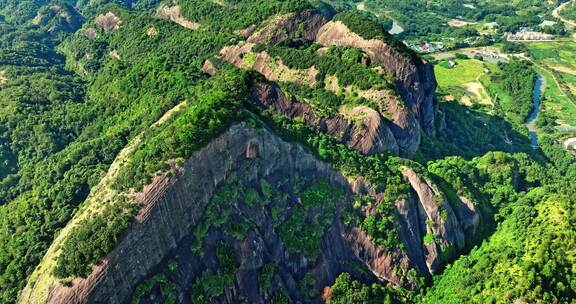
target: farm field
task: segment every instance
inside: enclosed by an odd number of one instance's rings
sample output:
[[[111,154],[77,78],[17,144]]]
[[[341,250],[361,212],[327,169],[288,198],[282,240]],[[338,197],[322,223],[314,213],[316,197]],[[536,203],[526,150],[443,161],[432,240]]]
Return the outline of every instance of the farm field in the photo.
[[[543,75],[546,81],[546,86],[543,97],[544,111],[548,111],[551,116],[557,118],[558,122],[564,125],[576,126],[576,43],[571,41],[560,41],[556,42],[547,42],[527,43],[525,45],[528,50],[527,55],[534,61],[537,66],[537,70]]]
[[[525,44],[528,49],[528,54],[532,59],[549,67],[554,70],[576,74],[576,42],[568,41],[558,41],[556,42],[537,42]]]

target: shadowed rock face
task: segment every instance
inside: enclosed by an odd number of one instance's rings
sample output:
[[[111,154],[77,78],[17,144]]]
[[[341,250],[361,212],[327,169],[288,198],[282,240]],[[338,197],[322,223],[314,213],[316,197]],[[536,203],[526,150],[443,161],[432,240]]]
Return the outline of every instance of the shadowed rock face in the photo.
[[[232,175],[249,187],[263,178],[281,177],[290,181],[297,175],[309,182],[318,179],[326,180],[333,186],[358,195],[369,195],[379,201],[385,196],[360,177],[350,181],[326,164],[317,160],[298,145],[286,143],[266,130],[257,130],[238,124],[197,152],[172,174],[159,176],[136,197],[142,207],[120,244],[100,263],[86,279],[75,279],[69,288],[55,283],[50,289],[48,303],[125,303],[129,301],[136,286],[144,279],[150,276],[159,265],[175,254],[179,255],[179,248],[190,248],[191,233],[200,222],[211,198],[219,185]],[[412,169],[405,168],[404,173],[416,194],[395,202],[399,226],[398,232],[406,251],[390,250],[375,245],[363,231],[353,225],[342,224],[338,211],[351,206],[351,198],[344,198],[334,203],[337,207],[330,225],[321,238],[320,251],[316,261],[307,260],[303,254],[289,251],[273,224],[273,218],[264,208],[235,205],[246,213],[257,229],[250,231],[245,239],[233,241],[233,250],[240,266],[231,285],[226,287],[222,296],[216,299],[216,303],[237,303],[244,297],[251,303],[265,303],[268,295],[259,292],[258,274],[265,261],[273,261],[277,270],[272,286],[285,289],[293,302],[304,302],[297,283],[305,273],[311,273],[315,279],[314,288],[319,290],[332,283],[342,271],[354,273],[365,282],[388,282],[394,286],[412,289],[417,288],[411,275],[402,275],[412,268],[427,276],[440,266],[442,250],[450,246],[461,248],[464,243],[464,234],[461,227],[474,227],[476,213],[469,205],[456,217],[445,198],[435,185],[420,177]],[[179,302],[190,303],[189,289],[193,281],[210,265],[214,265],[215,243],[223,237],[221,232],[210,230],[206,236],[203,257],[189,256],[179,266],[182,275],[176,283]],[[423,237],[429,230],[438,236],[437,242],[423,245]],[[366,266],[370,273],[359,272],[349,261]],[[447,219],[442,214],[443,210],[447,210]]]
[[[384,118],[376,111],[368,107],[362,106],[354,108],[344,114],[337,114],[331,117],[320,117],[315,114],[310,104],[298,102],[293,98],[289,98],[281,91],[279,87],[273,84],[264,83],[260,83],[255,85],[251,92],[252,99],[261,105],[273,110],[276,112],[292,118],[302,118],[305,123],[316,127],[322,131],[335,137],[344,143],[366,155],[374,154],[379,152],[390,151],[398,155],[399,149],[395,138],[389,127],[392,124]]]
[[[317,160],[300,146],[284,142],[266,130],[257,131],[240,124],[232,127],[223,135],[213,140],[209,145],[195,153],[172,176],[166,175],[158,177],[140,193],[136,197],[142,208],[120,243],[93,271],[86,279],[76,278],[68,288],[55,283],[50,289],[48,303],[123,303],[129,300],[137,284],[150,275],[155,267],[165,259],[171,251],[175,250],[199,222],[216,188],[232,173],[244,167],[242,174],[236,174],[248,185],[262,178],[275,175],[290,178],[297,172],[308,180],[323,179],[351,193],[355,188],[356,181],[350,182],[339,173],[332,170],[330,166]],[[258,294],[251,291],[257,290],[255,269],[261,266],[263,251],[272,254],[272,260],[279,262],[281,275],[277,280],[288,290],[292,299],[299,302],[302,298],[295,283],[305,272],[312,272],[316,279],[317,289],[332,284],[337,275],[343,271],[354,272],[353,268],[341,261],[356,261],[367,266],[374,276],[363,274],[366,281],[388,281],[397,286],[414,287],[412,279],[403,282],[396,267],[408,268],[411,264],[408,256],[400,251],[391,252],[372,243],[365,234],[356,227],[342,224],[336,211],[333,222],[322,239],[319,258],[315,261],[307,261],[303,255],[288,252],[277,232],[273,229],[270,216],[256,209],[251,216],[260,233],[249,235],[246,240],[238,242],[233,246],[242,266],[235,278],[233,286],[228,286],[223,297],[218,298],[219,303],[238,303],[240,295],[250,298],[252,303],[263,303]],[[190,272],[188,279],[193,279],[204,262],[200,259],[188,265]],[[205,242],[214,242],[218,237],[209,233]],[[339,209],[350,205],[351,201],[341,201]],[[179,290],[180,299],[186,303],[184,291]],[[212,252],[206,252],[203,256],[210,256]]]
[[[417,212],[414,210],[408,212],[418,214],[420,231],[422,238],[427,234],[433,236],[433,240],[427,242],[423,242],[423,252],[427,267],[430,273],[435,273],[441,265],[443,261],[440,253],[444,250],[455,253],[454,249],[458,250],[463,248],[465,244],[465,236],[463,228],[469,226],[469,223],[460,222],[457,217],[446,197],[438,188],[435,184],[417,175],[412,169],[404,167],[402,170],[403,175],[407,178],[415,194],[417,195],[419,203]],[[467,218],[472,218],[476,216],[475,212],[470,212],[466,217],[465,221],[471,221]]]

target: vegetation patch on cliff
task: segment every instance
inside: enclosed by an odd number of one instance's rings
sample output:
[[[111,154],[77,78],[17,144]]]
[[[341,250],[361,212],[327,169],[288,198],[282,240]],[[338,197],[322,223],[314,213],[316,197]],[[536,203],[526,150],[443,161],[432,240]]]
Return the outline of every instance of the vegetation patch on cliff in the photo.
[[[298,252],[302,252],[309,261],[313,261],[317,258],[321,239],[325,232],[326,228],[330,226],[333,220],[337,205],[336,201],[340,200],[345,194],[343,190],[332,187],[327,183],[323,181],[319,181],[300,194],[300,199],[298,204],[291,208],[290,215],[285,222],[278,227],[279,233],[290,251]]]
[[[412,60],[420,61],[420,60],[416,53],[404,45],[401,40],[397,39],[386,31],[378,21],[372,19],[368,16],[362,14],[349,12],[344,12],[336,15],[332,20],[336,22],[341,22],[353,32],[357,34],[361,37],[368,40],[373,39],[381,40]]]

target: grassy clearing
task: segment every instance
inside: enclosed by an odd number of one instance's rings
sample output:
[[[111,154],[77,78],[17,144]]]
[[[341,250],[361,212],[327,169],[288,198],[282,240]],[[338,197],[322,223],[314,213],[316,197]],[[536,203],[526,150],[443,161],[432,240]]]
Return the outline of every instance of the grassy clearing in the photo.
[[[459,59],[454,61],[458,64],[451,68],[447,66],[447,61],[440,61],[435,67],[435,72],[439,87],[440,92],[451,95],[455,99],[467,105],[472,105],[473,103],[488,104],[492,103],[483,85],[482,79],[487,76],[486,71],[490,72],[499,70],[495,64],[488,63],[473,59]]]
[[[568,68],[576,72],[576,43],[571,41],[559,41],[557,42],[538,42],[526,44],[529,56],[536,61],[552,68],[563,67]]]
[[[454,61],[458,64],[451,68],[447,68],[442,63],[435,65],[435,72],[438,85],[442,88],[448,88],[456,86],[463,86],[467,83],[474,82],[484,73],[484,63],[481,61],[472,59],[468,60],[461,60],[459,59]]]

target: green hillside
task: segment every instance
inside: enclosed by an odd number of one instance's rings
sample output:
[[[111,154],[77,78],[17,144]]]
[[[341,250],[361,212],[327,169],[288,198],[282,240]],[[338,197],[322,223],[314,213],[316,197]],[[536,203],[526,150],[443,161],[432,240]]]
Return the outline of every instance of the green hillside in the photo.
[[[451,34],[441,23],[456,17],[479,23],[495,21],[507,29],[536,24],[533,16],[550,13],[556,3],[537,1],[473,1],[474,10],[458,1],[363,1],[363,10],[373,12],[376,18],[360,13],[356,1],[259,0],[177,0],[179,15],[161,16],[157,7],[171,8],[172,1],[0,1],[0,303],[48,303],[48,289],[77,287],[142,222],[138,217],[145,207],[134,197],[161,176],[179,178],[187,161],[239,123],[264,138],[268,132],[297,151],[329,165],[325,170],[350,181],[360,177],[374,188],[360,195],[326,177],[318,178],[306,171],[258,179],[257,184],[243,180],[274,159],[240,166],[226,174],[192,228],[129,290],[132,303],[226,303],[247,298],[248,290],[235,290],[238,279],[247,277],[264,303],[405,303],[510,303],[570,303],[576,300],[575,258],[576,157],[560,145],[570,135],[541,127],[537,149],[532,149],[524,121],[532,109],[532,91],[538,66],[519,60],[497,65],[470,59],[458,59],[456,67],[436,66],[439,96],[433,90],[429,100],[433,113],[426,113],[411,100],[399,72],[362,48],[348,45],[327,45],[305,38],[316,25],[309,16],[314,8],[362,39],[389,45],[399,66],[412,64],[419,77],[435,76],[413,52],[384,30],[393,19],[405,27],[404,38]],[[408,256],[407,242],[401,236],[398,203],[423,200],[406,172],[413,171],[430,190],[438,209],[437,221],[444,225],[450,216],[463,222],[462,214],[451,214],[468,198],[481,224],[459,246],[446,242],[433,221],[423,219],[422,247],[438,244],[438,271],[422,271]],[[377,275],[361,254],[326,241],[336,228],[365,237],[365,243],[394,258],[389,274]],[[460,104],[441,97],[463,91],[474,81],[485,85],[484,98],[500,95],[499,104]],[[528,51],[540,62],[572,62],[568,50],[532,45]],[[263,260],[243,263],[247,252],[281,247],[287,258],[280,263],[268,252]],[[396,147],[367,152],[358,147],[363,135],[379,143],[393,139]],[[417,153],[404,156],[398,146],[417,137]],[[268,87],[268,97],[282,99],[276,109],[257,98]],[[249,240],[256,244],[257,235],[266,240],[260,249],[251,249]],[[230,159],[221,164],[205,163],[226,168],[237,160]],[[377,127],[368,123],[372,112],[379,119]],[[330,260],[342,252],[355,258]],[[423,123],[427,114],[434,118],[431,128]],[[248,51],[234,57],[234,50],[248,46]],[[253,157],[248,149],[241,161]],[[567,113],[561,121],[575,120]],[[544,113],[539,123],[551,117]],[[568,72],[564,82],[572,83]],[[341,10],[357,12],[337,14]]]

